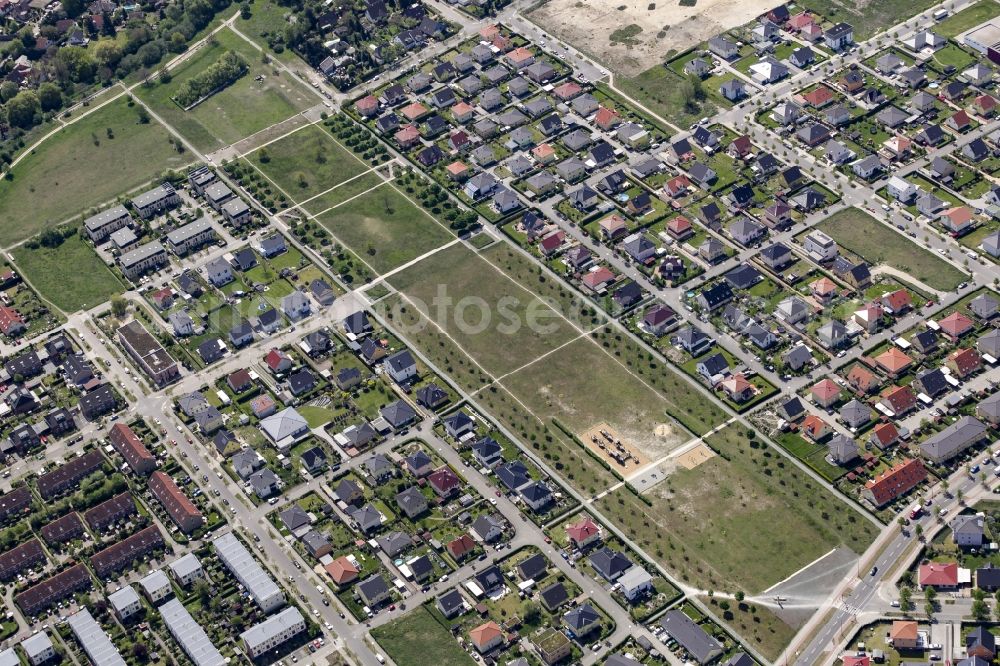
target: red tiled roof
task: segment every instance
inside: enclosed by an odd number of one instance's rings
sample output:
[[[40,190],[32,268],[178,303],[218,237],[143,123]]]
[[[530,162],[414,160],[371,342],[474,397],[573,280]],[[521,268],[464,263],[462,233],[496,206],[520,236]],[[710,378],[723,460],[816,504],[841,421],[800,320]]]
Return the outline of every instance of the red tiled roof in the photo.
[[[957,338],[972,329],[973,323],[971,319],[958,311],[955,311],[950,314],[938,322],[941,329],[953,338]]]
[[[688,219],[682,216],[678,216],[669,222],[667,225],[668,230],[675,234],[680,234],[692,229],[692,224]]]
[[[477,647],[487,646],[498,637],[503,636],[503,631],[499,625],[492,621],[490,621],[472,629],[469,634],[472,641]]]
[[[566,526],[566,531],[570,539],[577,543],[585,541],[594,535],[599,533],[600,530],[596,523],[588,517],[584,517],[580,522],[570,524]]]
[[[908,367],[912,364],[912,359],[896,347],[892,347],[875,358],[875,362],[881,367],[892,374],[896,374]]]
[[[917,399],[911,387],[907,386],[894,386],[887,389],[882,395],[882,399],[889,404],[895,414],[900,414],[912,408],[916,403]]]
[[[0,330],[6,335],[16,324],[24,325],[24,318],[14,309],[4,305],[0,305]]]
[[[925,563],[919,566],[919,584],[921,585],[953,587],[957,585],[958,579],[958,564],[954,562],[947,563],[935,562]]]
[[[920,459],[909,459],[892,467],[866,483],[866,490],[870,492],[877,506],[882,506],[907,492],[924,480],[927,476],[927,471]]]
[[[878,424],[873,430],[873,434],[883,446],[897,439],[899,435],[898,431],[893,423],[889,422]]]
[[[342,585],[357,578],[360,570],[345,556],[341,556],[323,567],[337,585]]]
[[[608,269],[604,267],[601,267],[594,271],[589,272],[581,279],[584,284],[592,289],[595,289],[602,285],[614,280],[614,274]]]
[[[446,494],[457,488],[461,485],[461,481],[457,475],[448,467],[442,467],[432,472],[428,477],[428,481],[440,494]]]
[[[594,120],[596,124],[602,127],[608,127],[620,120],[620,116],[617,111],[603,106],[600,106]]]
[[[449,552],[455,559],[459,560],[475,549],[475,543],[471,537],[467,534],[463,535],[449,542],[446,546]]]
[[[829,378],[825,378],[818,382],[810,389],[813,395],[823,403],[840,394],[840,389],[838,385]]]
[[[884,295],[881,300],[884,305],[896,313],[907,307],[912,306],[912,299],[909,293],[904,289],[900,289]]]
[[[802,95],[803,99],[812,106],[819,107],[830,102],[834,97],[834,93],[824,86],[821,85],[815,89]]]
[[[948,357],[947,361],[956,371],[961,377],[965,376],[979,368],[981,364],[981,356],[975,349],[970,348],[956,350]]]

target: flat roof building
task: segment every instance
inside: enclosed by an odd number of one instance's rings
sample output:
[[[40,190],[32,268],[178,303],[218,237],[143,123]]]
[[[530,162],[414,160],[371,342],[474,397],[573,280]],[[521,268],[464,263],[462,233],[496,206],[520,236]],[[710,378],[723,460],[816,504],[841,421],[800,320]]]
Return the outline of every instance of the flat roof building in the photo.
[[[203,217],[169,232],[166,236],[167,245],[172,252],[179,256],[183,256],[196,249],[212,241],[215,237],[215,232],[208,218]]]
[[[204,570],[200,562],[194,553],[188,553],[188,554],[172,562],[168,565],[177,583],[185,587],[204,576]]]
[[[94,243],[100,243],[109,237],[112,233],[125,226],[132,220],[128,211],[124,206],[118,205],[87,218],[83,223],[88,236]]]
[[[68,623],[74,635],[88,657],[95,666],[126,666],[126,662],[121,656],[108,635],[92,616],[88,609],[84,608],[67,619]]]
[[[280,588],[234,534],[231,532],[212,540],[221,561],[225,564],[232,574],[248,591],[262,610],[267,614],[285,604],[285,597]]]
[[[22,649],[24,650],[29,662],[33,666],[37,666],[52,658],[55,654],[54,647],[45,630],[35,634],[24,640],[21,644]]]
[[[280,612],[243,632],[240,637],[250,657],[255,658],[284,643],[296,635],[304,631],[306,627],[305,620],[298,608],[290,606]]]
[[[109,595],[108,600],[114,611],[120,619],[124,620],[142,610],[142,603],[138,594],[130,584]]]
[[[149,272],[167,264],[169,259],[165,249],[159,241],[154,240],[139,246],[118,256],[118,262],[123,274],[129,279],[134,280]]]
[[[131,199],[131,204],[142,218],[147,219],[156,215],[180,203],[180,197],[168,181]]]
[[[171,634],[187,655],[196,666],[224,666],[226,662],[222,655],[212,643],[205,631],[194,619],[180,601],[174,598],[159,608],[161,614]]]
[[[119,341],[133,359],[147,375],[159,386],[164,386],[180,375],[176,361],[167,353],[156,339],[138,322],[134,320],[121,326],[117,332]]]

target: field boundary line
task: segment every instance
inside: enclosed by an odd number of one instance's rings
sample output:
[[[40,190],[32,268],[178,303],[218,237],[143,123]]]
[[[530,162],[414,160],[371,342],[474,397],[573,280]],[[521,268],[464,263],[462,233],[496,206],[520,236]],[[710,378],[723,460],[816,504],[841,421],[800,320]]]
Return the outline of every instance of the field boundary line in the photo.
[[[334,241],[350,251],[363,265],[375,275],[379,275],[378,271],[376,270],[356,252],[350,248],[350,246],[342,242],[333,232],[328,229],[320,222],[314,218],[310,218],[315,222],[321,225]],[[265,174],[255,165],[249,160],[246,161],[266,179],[273,184],[276,189],[294,202],[295,200],[293,197]],[[278,214],[273,217],[279,217]],[[307,217],[310,214],[306,213]]]
[[[372,192],[387,184],[389,181],[382,180],[381,182],[364,191],[350,197],[336,204],[314,214],[307,211],[305,209],[299,208],[301,212],[311,219],[320,223],[316,218],[340,207]],[[282,213],[295,209],[298,205],[288,208]]]
[[[761,592],[760,595],[766,595],[772,590],[778,587],[797,575],[801,573],[810,567],[825,559],[836,551],[839,547],[835,547],[811,562],[808,563],[796,571]]]
[[[652,386],[626,366],[607,350],[605,349],[594,340],[589,340],[590,343],[618,365],[637,381],[641,383],[665,404],[675,406],[675,402],[666,398],[661,391]],[[475,253],[482,258],[501,274],[525,291],[531,293],[525,286],[520,284],[513,276],[509,275],[498,266],[492,262],[481,253]],[[578,332],[583,333],[583,330],[561,313],[558,313],[560,318],[566,321],[571,327],[575,328]],[[559,289],[564,289],[563,285],[559,284]],[[574,292],[568,291],[569,294],[575,296]],[[610,325],[612,322],[607,322],[603,325]],[[555,313],[555,310],[550,307]]]
[[[603,323],[587,331],[580,333],[574,337],[552,349],[541,354],[537,357],[526,363],[516,368],[505,373],[495,380],[500,383],[502,380],[523,370],[543,359],[559,351],[565,347],[580,340],[580,339],[588,336],[595,331],[608,325],[608,323]],[[489,387],[490,384],[487,384],[469,395],[474,395]]]
[[[338,188],[347,183],[355,180],[378,170],[378,167],[371,167],[365,171],[354,176],[352,176],[338,183],[327,189],[300,202],[296,203],[294,207],[299,207]]]
[[[248,156],[272,144],[285,139],[306,128],[315,126],[319,123],[315,121],[310,121],[297,127],[286,133],[276,137],[250,150],[243,153],[237,153],[237,159],[244,159]],[[294,116],[291,116],[277,124],[285,123]],[[258,132],[274,127],[274,124],[268,128],[264,128]],[[253,136],[240,139],[242,141]],[[302,115],[303,111],[295,115]]]
[[[458,236],[453,230],[439,220],[429,212],[419,203],[415,201],[406,193],[401,190],[392,183],[397,178],[385,179],[395,191],[407,200],[425,215],[448,232],[454,236]],[[339,146],[350,153],[363,164],[366,164],[349,149],[345,146],[331,133],[327,133],[330,138]],[[430,183],[435,184],[433,180],[428,179]],[[421,172],[419,177],[425,177]],[[452,195],[448,194],[449,201]]]

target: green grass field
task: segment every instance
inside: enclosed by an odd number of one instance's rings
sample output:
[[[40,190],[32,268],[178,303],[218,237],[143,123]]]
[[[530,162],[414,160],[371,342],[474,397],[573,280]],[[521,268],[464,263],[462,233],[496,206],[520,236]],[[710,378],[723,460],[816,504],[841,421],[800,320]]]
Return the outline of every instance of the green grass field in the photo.
[[[33,250],[23,246],[13,252],[16,267],[42,296],[64,311],[69,312],[91,308],[109,300],[112,295],[124,291],[123,285],[92,249],[79,236],[72,236],[55,248],[41,247]]]
[[[357,197],[317,218],[329,231],[379,273],[384,273],[409,261],[454,239],[451,233],[397,190],[387,184]]]
[[[767,445],[750,439],[742,427],[730,426],[705,440],[719,455],[691,469],[677,469],[645,495],[652,503],[648,506],[623,487],[599,500],[599,509],[684,582],[710,590],[760,592],[822,556],[833,547],[842,545],[860,554],[870,545],[879,531],[874,524],[779,455]],[[769,630],[757,627],[745,634],[773,658],[783,645],[774,643]],[[774,629],[789,636],[787,626]]]
[[[320,194],[346,180],[368,170],[367,166],[348,151],[340,146],[324,129],[315,125],[308,125],[246,156],[246,158],[297,203]]]
[[[952,38],[1000,14],[1000,4],[992,0],[979,0],[981,1],[956,13],[942,21],[934,28],[934,32],[948,38]]]
[[[224,147],[287,118],[316,103],[319,99],[291,77],[274,67],[262,63],[259,52],[243,39],[230,30],[226,29],[216,33],[213,40],[171,72],[172,78],[169,83],[137,88],[137,94],[172,126],[189,140],[200,150],[208,152]],[[216,93],[189,111],[185,111],[170,99],[182,84],[217,61],[228,50],[241,54],[249,66],[249,72],[231,85]],[[254,79],[259,75],[264,77],[261,82]]]
[[[166,170],[178,168],[193,161],[194,157],[188,153],[178,153],[168,141],[169,133],[155,121],[140,125],[136,108],[119,99],[85,116],[51,136],[12,170],[13,179],[0,181],[0,246],[7,246],[23,240],[117,197],[150,181]],[[108,130],[114,138],[108,138]]]
[[[607,422],[621,434],[623,441],[639,447],[649,460],[657,459],[689,437],[686,433],[676,428],[667,415],[670,404],[662,395],[637,378],[592,340],[580,339],[558,350],[544,359],[503,379],[502,383],[540,418],[556,418],[578,436],[598,423]]]
[[[476,663],[463,651],[445,628],[437,622],[428,610],[422,606],[391,622],[372,630],[372,636],[396,664],[404,664],[416,666],[472,666]]]
[[[249,19],[238,18],[235,27],[242,33],[246,35],[262,46],[268,45],[268,37],[272,35],[282,35],[282,42],[286,26],[289,25],[288,17],[294,17],[295,12],[289,8],[282,5],[274,0],[254,0],[250,5],[251,15]],[[290,65],[295,64],[300,65],[304,63],[291,49],[283,48],[281,53],[273,53],[276,58]]]
[[[301,208],[312,215],[318,215],[330,209],[343,203],[349,199],[356,197],[380,185],[383,181],[376,173],[366,173],[343,182],[334,189],[307,201],[306,203],[301,204]]]
[[[863,258],[871,264],[884,264],[902,271],[933,288],[941,290],[951,290],[968,277],[955,267],[885,226],[860,209],[850,208],[834,214],[816,226],[827,233],[840,245]]]
[[[845,21],[855,26],[855,41],[860,41],[868,38],[879,31],[895,25],[905,19],[925,10],[933,5],[937,4],[936,0],[806,0],[797,3],[797,8],[804,8],[822,14],[823,18],[835,23]]]
[[[430,310],[431,319],[446,331],[466,353],[491,375],[498,376],[511,371],[558,347],[579,334],[565,320],[558,318],[555,312],[522,286],[495,269],[480,255],[461,245],[454,245],[389,278],[390,284],[408,297],[421,303]],[[440,315],[432,304],[440,289],[453,305]],[[540,315],[539,320],[548,326],[545,330],[527,325],[528,308]],[[507,320],[499,315],[500,302],[506,303],[514,324],[506,326]],[[461,311],[459,303],[468,303],[473,306]]]
[[[617,88],[661,117],[683,129],[701,117],[714,114],[716,110],[715,104],[709,98],[697,103],[697,108],[690,111],[685,108],[685,101],[681,94],[681,85],[683,78],[674,72],[661,65],[657,65],[633,77],[616,77],[615,82]]]
[[[730,426],[706,439],[711,448],[721,454],[689,470],[679,468],[647,494],[653,505],[641,513],[659,529],[644,529],[614,497],[602,501],[602,510],[619,520],[625,530],[637,535],[682,580],[709,589],[760,592],[841,544],[859,553],[864,551],[877,534],[876,526],[780,456],[766,444],[747,438],[744,427]],[[621,494],[628,502],[632,494],[623,490]]]

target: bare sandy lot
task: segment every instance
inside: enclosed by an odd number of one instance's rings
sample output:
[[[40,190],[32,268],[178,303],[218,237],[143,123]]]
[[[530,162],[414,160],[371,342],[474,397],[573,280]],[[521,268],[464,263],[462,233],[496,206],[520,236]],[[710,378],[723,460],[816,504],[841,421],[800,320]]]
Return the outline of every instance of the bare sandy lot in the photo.
[[[580,435],[580,439],[588,449],[605,461],[616,471],[625,476],[646,465],[651,462],[639,448],[627,440],[622,439],[621,435],[611,426],[607,423],[599,423]]]
[[[670,50],[682,51],[726,30],[745,24],[779,4],[779,0],[698,0],[694,7],[680,6],[676,0],[550,0],[529,14],[528,18],[550,33],[602,62],[618,74],[633,76],[663,61]],[[612,43],[612,33],[630,26],[638,26],[640,33],[633,27],[621,36],[630,35],[623,41]]]
[[[677,460],[677,464],[689,470],[694,468],[710,459],[716,455],[707,445],[701,442],[693,448],[678,456]]]

